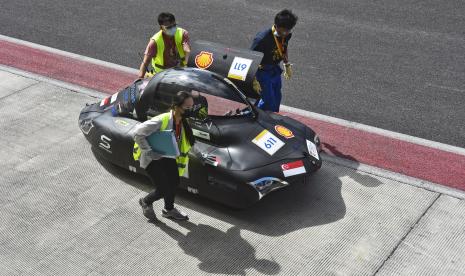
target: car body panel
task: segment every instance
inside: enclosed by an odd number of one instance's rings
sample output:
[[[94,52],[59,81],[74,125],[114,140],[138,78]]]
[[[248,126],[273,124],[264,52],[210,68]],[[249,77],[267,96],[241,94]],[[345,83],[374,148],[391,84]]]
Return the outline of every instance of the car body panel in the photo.
[[[252,83],[261,61],[263,57],[263,53],[248,49],[232,47],[217,43],[207,41],[197,40],[192,43],[190,57],[188,63],[189,67],[204,69],[214,72],[230,80],[248,97],[258,99],[260,97],[252,88]],[[205,69],[198,61],[203,55],[211,55],[208,57],[211,62]],[[238,68],[240,72],[244,72],[243,79],[233,73],[234,67]],[[250,61],[250,65],[246,63]]]
[[[229,109],[220,101],[224,99],[241,104],[242,108],[226,115],[209,115],[201,119],[197,118],[188,119],[197,139],[195,144],[189,153],[188,178],[181,178],[181,187],[192,193],[200,195],[233,207],[242,208],[249,206],[274,190],[298,182],[320,168],[322,163],[321,157],[316,158],[310,155],[306,143],[315,140],[315,132],[306,126],[290,118],[278,114],[260,110],[254,107],[240,90],[218,74],[204,70],[189,68],[175,68],[159,73],[144,85],[134,86],[142,89],[136,94],[151,103],[152,116],[165,112],[178,89],[192,91],[203,91],[198,95],[205,95],[209,113],[214,111],[215,101],[220,100],[218,107]],[[83,133],[97,153],[114,164],[136,173],[147,174],[133,158],[133,128],[141,122],[133,118],[115,116],[112,110],[117,101],[113,101],[110,96],[100,102],[88,105],[83,108],[79,117],[79,125]],[[281,141],[281,147],[271,154],[261,143],[264,136],[260,133],[265,133],[274,139]],[[285,167],[297,165],[290,174],[288,169],[284,174]]]

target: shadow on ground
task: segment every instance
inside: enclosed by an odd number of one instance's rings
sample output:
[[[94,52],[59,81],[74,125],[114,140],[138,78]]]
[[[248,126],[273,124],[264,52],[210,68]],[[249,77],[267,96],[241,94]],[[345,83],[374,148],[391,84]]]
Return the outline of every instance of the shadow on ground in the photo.
[[[209,273],[235,275],[246,275],[246,269],[253,268],[262,274],[271,275],[279,273],[281,269],[279,264],[273,260],[259,259],[255,256],[256,249],[244,239],[240,236],[240,228],[236,226],[231,227],[225,232],[208,225],[202,224],[198,224],[188,221],[177,222],[178,224],[189,231],[186,235],[177,230],[160,221],[153,223],[178,242],[180,248],[184,250],[185,254],[196,257],[199,261],[198,267],[202,270]]]
[[[225,232],[208,225],[187,221],[178,224],[189,231],[185,234],[161,221],[152,222],[176,241],[185,254],[195,257],[199,260],[198,268],[209,273],[245,275],[247,269],[252,268],[263,274],[272,275],[279,273],[281,269],[280,265],[273,260],[259,259],[255,256],[255,248],[246,240],[241,237],[240,230],[247,230],[263,235],[276,237],[306,228],[331,223],[342,219],[346,213],[346,207],[342,195],[342,178],[350,177],[356,185],[362,185],[369,188],[381,185],[381,181],[369,175],[362,174],[355,170],[335,165],[328,162],[319,171],[302,183],[271,193],[250,208],[241,210],[233,209],[215,202],[190,194],[182,190],[178,192],[177,200],[178,204],[195,211],[233,225]],[[102,166],[113,175],[125,182],[141,190],[150,191],[152,187],[147,177],[135,174],[111,164],[103,159],[94,151],[95,156]],[[344,155],[332,146],[326,143],[326,149],[339,156]],[[345,155],[346,159],[357,162],[353,157]]]
[[[304,228],[331,223],[341,219],[345,216],[346,208],[341,192],[342,182],[341,178],[349,177],[359,185],[367,187],[375,187],[383,183],[379,180],[367,174],[362,174],[355,170],[334,165],[330,163],[324,163],[320,171],[307,178],[306,183],[297,184],[274,192],[264,197],[261,201],[247,209],[237,210],[198,196],[190,194],[183,190],[178,191],[177,202],[186,207],[236,226],[243,229],[269,236],[280,236]],[[108,171],[126,183],[147,192],[152,189],[148,178],[130,172],[115,166],[102,159],[94,152],[97,159]],[[343,155],[333,146],[326,144],[326,148],[339,156]],[[346,159],[357,162],[353,157],[345,155]]]

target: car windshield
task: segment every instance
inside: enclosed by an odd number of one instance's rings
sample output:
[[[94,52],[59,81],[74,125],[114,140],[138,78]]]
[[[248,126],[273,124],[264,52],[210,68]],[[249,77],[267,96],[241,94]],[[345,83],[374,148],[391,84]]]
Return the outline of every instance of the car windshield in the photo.
[[[158,89],[161,93],[168,93],[172,95],[178,91],[187,91],[191,92],[194,98],[194,109],[198,111],[201,119],[207,116],[221,117],[226,116],[244,116],[253,114],[252,108],[249,103],[238,89],[230,82],[208,72],[188,71],[181,74],[183,71],[177,71],[165,75]]]

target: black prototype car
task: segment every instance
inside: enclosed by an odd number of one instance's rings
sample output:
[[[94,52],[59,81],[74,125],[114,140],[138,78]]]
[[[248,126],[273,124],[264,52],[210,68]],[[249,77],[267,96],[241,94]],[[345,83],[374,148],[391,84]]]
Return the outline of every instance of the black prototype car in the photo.
[[[155,116],[168,110],[173,96],[180,90],[193,92],[196,110],[207,111],[189,120],[197,141],[189,154],[188,177],[182,177],[180,187],[190,192],[236,208],[244,208],[256,202],[269,192],[303,180],[321,167],[322,161],[319,155],[320,143],[318,136],[312,129],[293,119],[276,113],[263,111],[255,107],[234,83],[227,78],[210,71],[194,68],[174,68],[159,73],[150,79],[139,80],[121,91],[98,102],[84,107],[79,116],[79,125],[86,138],[100,155],[112,163],[136,173],[146,173],[133,158],[133,140],[131,130],[140,122],[135,118],[137,114],[128,114],[124,117],[115,115],[115,104],[140,97],[146,104],[148,116]]]

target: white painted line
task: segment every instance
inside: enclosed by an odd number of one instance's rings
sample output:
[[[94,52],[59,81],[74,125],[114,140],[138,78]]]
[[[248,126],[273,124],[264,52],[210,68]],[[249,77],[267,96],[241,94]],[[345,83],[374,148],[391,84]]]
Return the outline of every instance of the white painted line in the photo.
[[[72,84],[58,80],[50,78],[40,75],[25,71],[11,67],[0,64],[0,70],[8,72],[14,74],[39,81],[44,82],[76,92],[82,93],[98,99],[102,99],[108,96],[108,94],[87,88],[77,85]]]
[[[439,89],[451,91],[461,93],[465,92],[465,90],[463,89],[461,89],[453,87],[438,85],[430,83],[426,83],[425,85],[433,88],[437,88]]]
[[[279,107],[283,111],[288,112],[318,120],[342,126],[350,128],[364,131],[399,140],[440,150],[465,156],[465,148],[462,148],[450,145],[424,139],[379,128],[350,121],[333,117],[300,109],[283,105]]]
[[[13,43],[25,46],[55,54],[71,58],[82,61],[114,69],[122,71],[128,73],[132,73],[137,74],[138,70],[128,67],[112,63],[96,59],[69,52],[64,51],[54,48],[34,43],[14,38],[6,36],[0,34],[0,39]]]
[[[322,121],[342,126],[360,130],[411,143],[427,147],[465,156],[465,148],[458,147],[438,142],[428,140],[375,127],[341,119],[296,108],[283,105],[280,106],[281,110],[303,116]],[[49,52],[83,61],[129,73],[137,74],[138,70],[136,69],[116,64],[95,59],[45,46],[2,35],[0,35],[0,39],[14,43]]]

